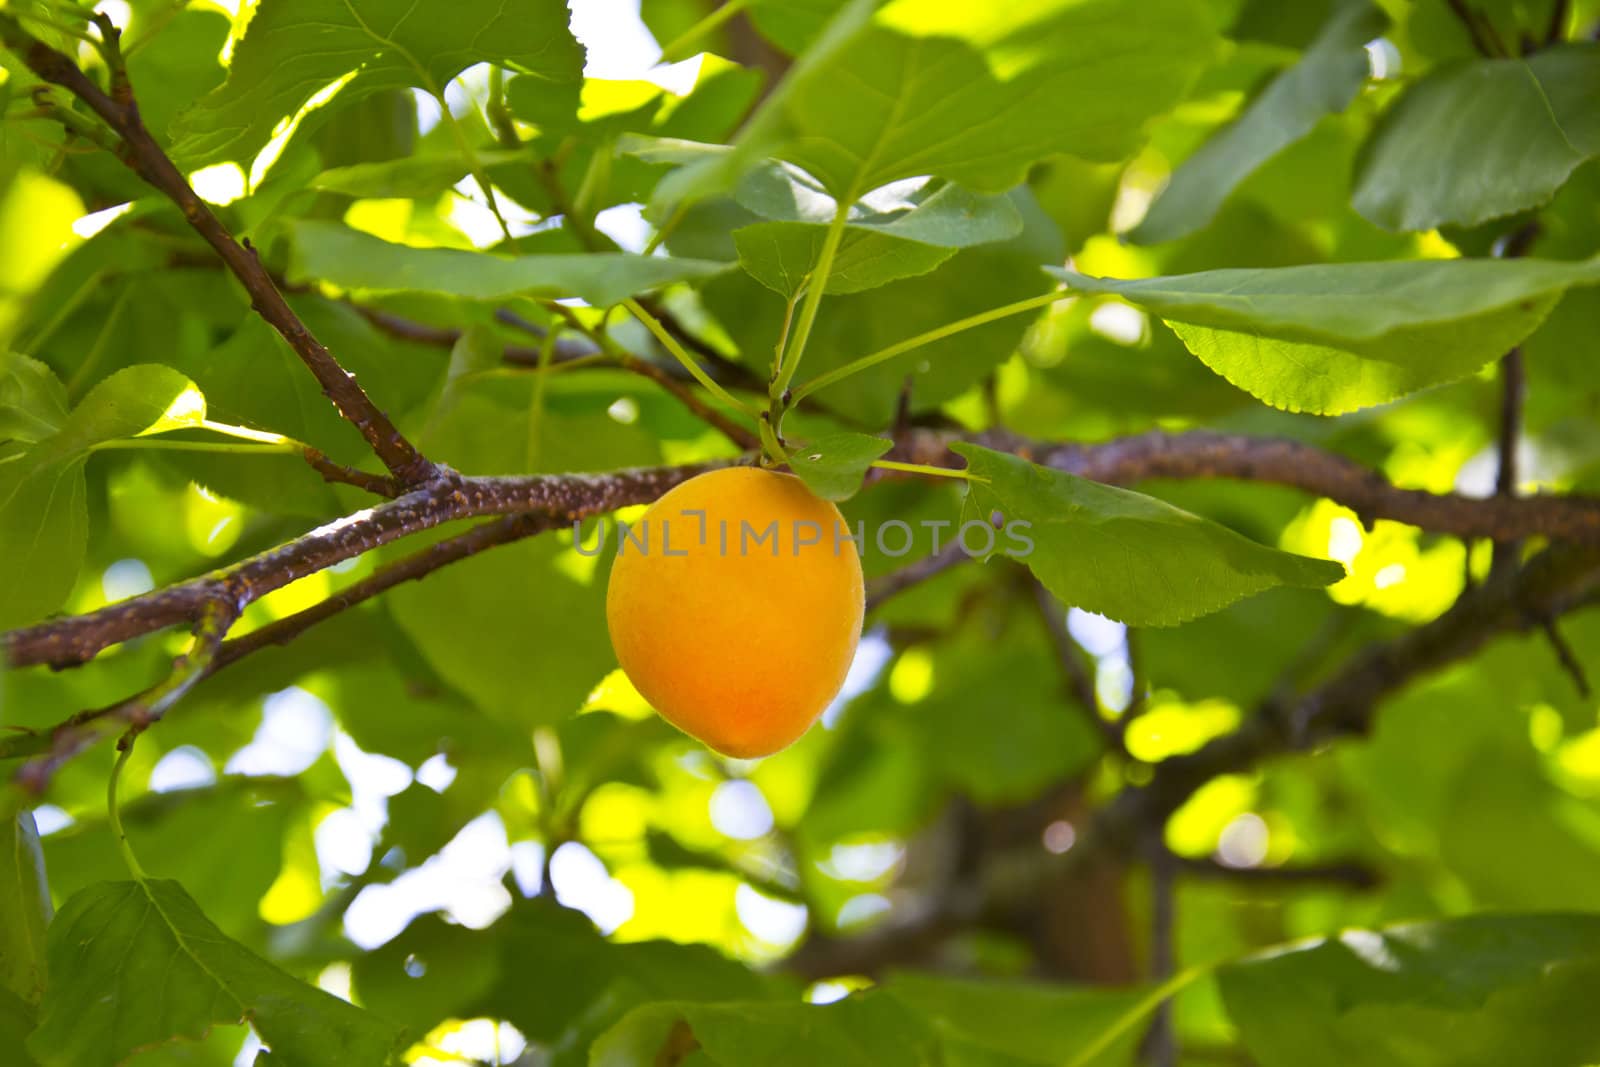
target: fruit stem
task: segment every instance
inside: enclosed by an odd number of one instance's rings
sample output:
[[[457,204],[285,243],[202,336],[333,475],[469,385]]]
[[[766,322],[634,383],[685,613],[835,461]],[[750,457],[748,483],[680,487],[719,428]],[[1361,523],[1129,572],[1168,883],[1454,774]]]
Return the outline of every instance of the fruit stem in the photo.
[[[957,469],[887,460],[875,460],[869,465],[874,468],[948,478],[988,484],[988,479],[977,476],[964,469]]]

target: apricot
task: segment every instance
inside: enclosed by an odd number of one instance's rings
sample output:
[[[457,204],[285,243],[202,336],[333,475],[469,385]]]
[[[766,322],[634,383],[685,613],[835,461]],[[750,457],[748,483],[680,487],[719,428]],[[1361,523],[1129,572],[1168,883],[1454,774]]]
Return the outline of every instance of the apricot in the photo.
[[[750,759],[777,752],[803,735],[841,688],[860,638],[864,609],[863,573],[851,532],[835,505],[817,498],[794,476],[748,467],[736,467],[701,474],[668,491],[635,523],[616,526],[616,555],[607,594],[607,624],[620,665],[637,689],[667,721],[724,755]]]

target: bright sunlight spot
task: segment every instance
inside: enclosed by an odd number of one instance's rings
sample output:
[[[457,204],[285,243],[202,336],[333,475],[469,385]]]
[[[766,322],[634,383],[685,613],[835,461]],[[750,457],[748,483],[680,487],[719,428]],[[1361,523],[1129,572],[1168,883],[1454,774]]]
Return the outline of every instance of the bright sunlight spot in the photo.
[[[242,198],[247,193],[246,174],[235,162],[225,162],[205,167],[188,175],[189,183],[202,200],[215,205],[224,206]]]

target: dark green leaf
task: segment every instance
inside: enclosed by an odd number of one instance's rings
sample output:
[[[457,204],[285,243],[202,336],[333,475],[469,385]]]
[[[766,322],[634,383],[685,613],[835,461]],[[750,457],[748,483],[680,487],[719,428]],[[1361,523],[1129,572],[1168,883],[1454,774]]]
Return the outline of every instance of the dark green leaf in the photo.
[[[633,1067],[699,1046],[708,1063],[723,1067],[758,1064],[774,1067],[810,1067],[824,1063],[841,1067],[917,1067],[938,1061],[937,1042],[924,1023],[896,1001],[876,991],[822,1006],[793,1003],[741,1002],[702,1004],[669,1002],[652,1004],[636,1009],[603,1035],[591,1051],[590,1067]]]
[[[986,524],[997,510],[1007,524],[1025,522],[1031,526],[995,532],[991,550],[1024,561],[1047,588],[1066,604],[1141,626],[1168,626],[1214,611],[1252,594],[1281,585],[1315,587],[1338,581],[1344,570],[1336,563],[1293,555],[1259,545],[1226,528],[1141,494],[1089,481],[974,445],[958,444],[952,448],[969,460],[969,471],[983,482],[973,482],[963,518],[966,523]]]
[[[37,1063],[23,1046],[33,1027],[32,1014],[25,1003],[7,990],[0,988],[0,1049],[5,1049],[8,1055],[16,1058],[8,1061],[14,1067],[37,1067]]]
[[[790,457],[790,468],[817,495],[824,499],[836,501],[848,499],[858,491],[872,462],[894,447],[889,439],[853,433],[839,433],[820,438],[794,448]]]
[[[1586,914],[1480,916],[1372,930],[1350,930],[1324,941],[1225,967],[1220,974],[1222,996],[1252,1055],[1264,1067],[1337,1067],[1356,1063],[1378,1067],[1485,1067],[1515,1063],[1556,1067],[1580,1067],[1600,1057],[1600,1027],[1587,1007],[1600,974],[1600,917]]]
[[[418,248],[395,244],[343,225],[318,221],[304,221],[293,224],[293,254],[290,273],[293,280],[321,280],[349,289],[428,292],[479,300],[497,300],[519,295],[579,297],[596,306],[608,307],[627,297],[668,284],[707,277],[727,268],[723,264],[617,253],[535,255],[511,258],[447,248]]]
[[[557,85],[576,83],[583,63],[583,51],[567,30],[568,12],[562,0],[528,0],[513,10],[489,0],[472,0],[448,7],[410,4],[405,0],[265,0],[253,13],[246,32],[233,51],[227,81],[177,118],[173,125],[174,153],[188,168],[230,159],[249,160],[271,137],[278,122],[299,110],[313,95],[348,76],[335,101],[346,104],[381,89],[413,86],[438,95],[459,72],[476,62],[496,63],[544,78]]]
[[[894,974],[883,986],[889,996],[931,1020],[946,1041],[1012,1057],[1024,1063],[1046,1065],[1071,1064],[1075,1067],[1127,1062],[1140,1037],[1139,1023],[1157,1004],[1143,990],[1072,987],[1020,981],[985,981],[908,973]],[[1098,1045],[1105,1054],[1082,1058]]]
[[[1223,377],[1268,403],[1294,411],[1335,414],[1386,402],[1425,387],[1455,380],[1483,367],[1533,331],[1567,287],[1600,283],[1600,260],[1572,263],[1522,260],[1427,260],[1403,262],[1321,264],[1254,270],[1226,270],[1128,281],[1092,278],[1056,267],[1050,270],[1075,290],[1116,294],[1167,320],[1192,352]]]
[[[232,941],[212,924],[178,883],[165,880],[142,882],[101,882],[72,896],[51,926],[48,947],[51,984],[42,1005],[40,1027],[29,1040],[29,1050],[42,1064],[63,1067],[111,1067],[137,1049],[171,1040],[200,1038],[214,1025],[250,1021],[277,1059],[308,1067],[387,1063],[397,1050],[399,1031],[391,1025],[294,978]]]
[[[436,195],[452,187],[471,172],[467,162],[459,153],[412,156],[372,163],[359,163],[324,171],[312,180],[310,188],[357,198],[420,198]],[[511,151],[486,151],[477,153],[478,162],[486,168],[527,160],[524,154]]]
[[[1600,151],[1600,44],[1587,43],[1551,49],[1526,58],[1475,60],[1441,67],[1407,90],[1374,132],[1359,163],[1353,201],[1357,211],[1375,223],[1396,230],[1422,230],[1445,224],[1473,225],[1546,203],[1579,165]]]
[[[1176,170],[1167,186],[1129,237],[1138,243],[1157,243],[1185,236],[1210,222],[1227,196],[1252,172],[1292,143],[1307,135],[1323,116],[1344,110],[1363,85],[1369,69],[1364,44],[1381,34],[1388,23],[1387,15],[1365,0],[1336,6],[1333,14],[1299,62],[1272,80],[1235,121],[1209,140]]]
[[[830,270],[826,292],[849,293],[873,288],[897,279],[927,273],[951,256],[955,248],[1013,238],[1021,228],[1021,219],[1011,201],[1004,197],[979,197],[954,185],[944,185],[924,198],[920,193],[905,207],[871,212],[853,219],[845,229]],[[801,290],[813,269],[829,228],[822,222],[764,222],[742,228],[733,234],[742,266],[766,286],[787,297]]]

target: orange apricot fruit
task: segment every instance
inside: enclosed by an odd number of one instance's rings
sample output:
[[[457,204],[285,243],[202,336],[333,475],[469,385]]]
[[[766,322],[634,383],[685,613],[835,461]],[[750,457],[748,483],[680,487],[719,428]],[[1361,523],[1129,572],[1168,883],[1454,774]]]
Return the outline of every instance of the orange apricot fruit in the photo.
[[[856,546],[837,507],[815,496],[794,476],[750,467],[734,467],[701,474],[666,492],[635,524],[618,524],[616,555],[608,586],[607,620],[613,646],[626,676],[664,718],[718,752],[740,758],[764,757],[785,747],[803,735],[840,690],[860,638],[864,609],[864,582]]]

